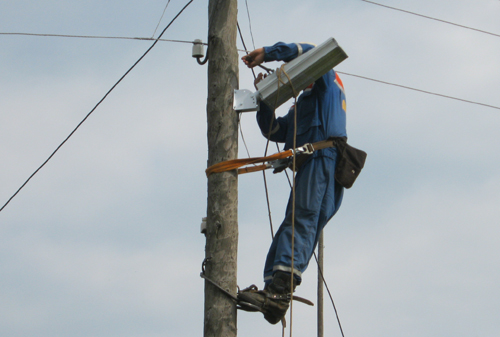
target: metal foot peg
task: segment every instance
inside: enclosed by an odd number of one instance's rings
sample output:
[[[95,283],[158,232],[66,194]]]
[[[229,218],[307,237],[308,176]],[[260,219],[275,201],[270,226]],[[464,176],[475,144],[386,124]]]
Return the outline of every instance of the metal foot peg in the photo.
[[[200,277],[201,277],[213,285],[229,297],[235,301],[237,305],[237,309],[239,309],[247,311],[251,311],[253,312],[258,311],[262,312],[262,309],[258,306],[248,302],[240,300],[238,297],[232,294],[227,290],[223,288],[209,278],[202,272],[201,274],[200,272]]]
[[[202,265],[202,272],[200,273],[200,277],[206,280],[226,295],[236,302],[237,308],[238,309],[251,312],[261,312],[266,314],[265,306],[266,306],[269,300],[287,301],[289,302],[292,298],[291,294],[275,295],[270,294],[262,290],[258,290],[258,286],[252,285],[240,292],[239,286],[237,295],[230,293],[229,290],[225,289],[205,275],[205,265],[209,259],[206,259]],[[250,297],[245,295],[245,293],[259,293],[263,299],[262,303],[254,300]],[[293,296],[293,300],[296,300],[307,305],[314,306],[312,302],[304,298],[296,296]],[[250,301],[254,302],[259,304],[250,303]],[[286,306],[288,309],[288,304]]]
[[[301,297],[297,296],[294,295],[292,299],[305,304],[310,306],[314,306],[314,303],[311,301]]]

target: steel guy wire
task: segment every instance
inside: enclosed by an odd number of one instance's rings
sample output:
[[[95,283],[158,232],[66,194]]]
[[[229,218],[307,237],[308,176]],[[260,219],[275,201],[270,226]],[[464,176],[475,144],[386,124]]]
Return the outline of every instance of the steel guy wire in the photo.
[[[1,213],[5,208],[11,201],[27,184],[48,162],[79,128],[97,108],[107,97],[114,89],[135,67],[152,49],[156,45],[159,40],[157,38],[154,42],[146,51],[125,73],[108,91],[98,103],[94,107],[84,118],[63,141],[51,154],[29,177],[21,186],[8,200],[0,209]],[[164,29],[159,36],[159,39],[173,23],[181,14],[194,0],[190,0],[181,10],[170,22]]]

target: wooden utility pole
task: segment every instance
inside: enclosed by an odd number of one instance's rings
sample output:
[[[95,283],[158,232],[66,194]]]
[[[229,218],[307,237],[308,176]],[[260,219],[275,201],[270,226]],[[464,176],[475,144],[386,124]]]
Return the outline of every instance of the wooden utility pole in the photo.
[[[238,56],[236,47],[237,27],[237,0],[209,0],[208,55],[208,89],[207,108],[208,166],[224,161],[237,158],[238,146],[238,115],[233,109],[233,91],[238,88]],[[206,276],[223,288],[233,294],[236,290],[238,231],[237,216],[238,194],[238,177],[235,171],[211,174],[208,178],[207,220],[206,243]],[[236,305],[233,300],[206,280],[205,285],[205,302],[204,337],[232,337],[237,335]]]

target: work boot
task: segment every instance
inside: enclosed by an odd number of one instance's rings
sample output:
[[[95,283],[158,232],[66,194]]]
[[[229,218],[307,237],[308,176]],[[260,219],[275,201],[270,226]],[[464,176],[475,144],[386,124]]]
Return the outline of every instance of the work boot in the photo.
[[[269,305],[269,309],[264,314],[265,319],[272,324],[275,324],[282,320],[288,310],[291,296],[291,289],[290,285],[291,281],[291,275],[284,272],[278,271],[274,273],[273,278],[270,284],[265,288],[270,296],[271,300]],[[293,288],[294,292],[296,284],[295,283]]]
[[[275,324],[281,321],[285,315],[288,309],[291,295],[290,286],[290,275],[280,271],[275,273],[271,282],[264,290],[258,290],[255,284],[238,293],[238,298],[240,301],[240,307],[245,310],[250,311],[262,311],[265,319],[271,324]],[[252,304],[250,306],[246,306],[244,302]]]

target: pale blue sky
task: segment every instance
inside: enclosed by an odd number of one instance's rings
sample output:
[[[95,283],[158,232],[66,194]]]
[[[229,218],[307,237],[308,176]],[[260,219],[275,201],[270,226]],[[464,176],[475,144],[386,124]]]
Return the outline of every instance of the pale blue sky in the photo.
[[[88,337],[201,336],[203,332],[203,280],[199,277],[205,242],[198,229],[206,210],[206,69],[191,58],[191,44],[162,42],[136,67],[53,158],[0,215],[0,331],[3,336],[77,336]],[[499,332],[499,219],[500,181],[498,148],[499,110],[424,94],[344,75],[348,106],[348,133],[351,144],[368,152],[367,164],[355,186],[346,192],[342,208],[325,229],[325,275],[334,296],[346,337],[417,337],[468,336],[497,337]],[[336,70],[500,107],[499,38],[357,1],[248,1],[256,47],[280,41],[320,43],[333,36],[350,56]],[[0,201],[2,205],[74,128],[128,68],[142,55],[152,42],[0,35]],[[151,37],[168,0],[128,1],[5,1],[0,4],[0,33],[9,32],[144,37]],[[239,193],[239,249],[238,284],[243,288],[253,283],[262,286],[262,267],[271,237],[261,174],[240,176]],[[499,34],[500,2],[495,0],[383,1],[384,4]],[[207,41],[207,2],[195,0],[163,37],[169,39]],[[239,336],[281,336],[281,327],[270,325],[257,313],[238,312]],[[289,190],[285,176],[268,174],[274,229],[280,224]],[[316,309],[299,304],[294,305],[293,336],[314,336]],[[264,154],[265,140],[256,126],[254,113],[244,113],[241,126],[252,157]],[[296,295],[315,300],[316,272],[312,262]],[[341,336],[329,301],[325,301],[326,336]],[[239,20],[248,48],[252,46],[245,3],[239,0]],[[161,30],[186,3],[173,0],[159,26]],[[253,88],[251,72],[240,63],[240,88]],[[240,140],[240,157],[247,156]]]

